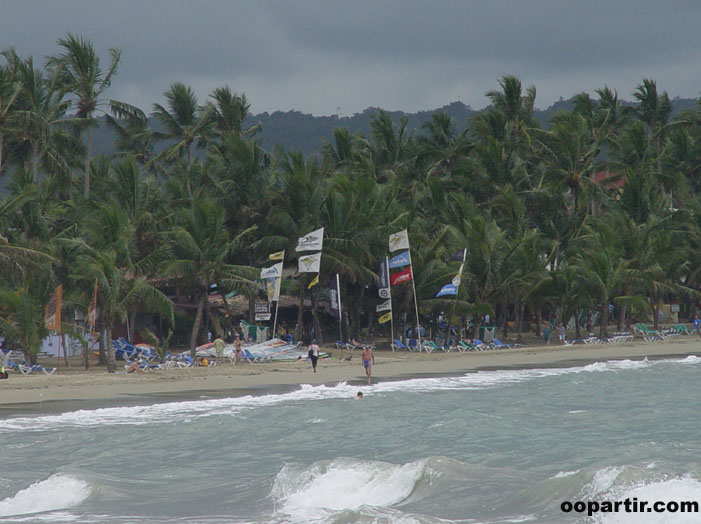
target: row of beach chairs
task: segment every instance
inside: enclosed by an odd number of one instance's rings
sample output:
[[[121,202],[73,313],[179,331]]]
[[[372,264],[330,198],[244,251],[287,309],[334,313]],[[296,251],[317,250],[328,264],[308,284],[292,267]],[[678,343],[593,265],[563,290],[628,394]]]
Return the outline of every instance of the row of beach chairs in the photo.
[[[29,364],[24,358],[24,354],[19,351],[10,351],[0,350],[0,368],[5,368],[6,370],[15,371],[24,374],[42,373],[45,375],[52,375],[56,370],[56,368]]]
[[[440,346],[431,340],[423,340],[419,346],[417,339],[409,339],[408,344],[403,343],[397,339],[393,340],[392,350],[403,350],[420,352],[424,351],[430,353],[435,351],[454,352],[478,351],[500,349],[508,349],[521,346],[521,344],[508,344],[504,343],[495,337],[489,344],[477,339],[470,341],[459,340],[456,344]]]

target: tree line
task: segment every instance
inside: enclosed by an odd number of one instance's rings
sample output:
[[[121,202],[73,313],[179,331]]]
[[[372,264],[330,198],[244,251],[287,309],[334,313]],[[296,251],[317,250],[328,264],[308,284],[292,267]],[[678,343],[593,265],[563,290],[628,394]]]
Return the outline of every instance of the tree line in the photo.
[[[491,105],[459,125],[444,112],[435,112],[417,133],[408,131],[406,118],[395,120],[382,109],[373,115],[368,135],[338,127],[316,155],[261,146],[262,126],[243,126],[251,106],[246,96],[225,86],[214,88],[206,100],[199,100],[190,86],[174,81],[148,111],[105,97],[122,61],[120,50],[110,50],[108,59],[98,56],[89,40],[70,34],[58,40],[60,52],[40,64],[5,49],[0,70],[0,175],[5,188],[0,200],[0,336],[35,362],[45,330],[44,308],[57,284],[64,288],[64,331],[81,337],[81,329],[70,319],[87,311],[97,281],[100,343],[108,370],[115,367],[110,328],[117,322],[128,322],[131,337],[140,328],[138,312],[157,313],[160,326],[146,326],[163,341],[170,333],[186,330],[190,349],[202,342],[205,323],[219,333],[224,329],[208,300],[210,285],[216,284],[222,296],[234,290],[252,302],[265,297],[256,280],[270,253],[286,249],[285,267],[296,267],[296,240],[321,226],[326,228],[319,286],[308,289],[310,275],[285,275],[282,293],[312,302],[311,327],[299,308],[296,337],[311,330],[323,337],[321,303],[325,286],[338,272],[344,304],[344,333],[357,336],[362,328],[377,332],[387,329],[377,324],[377,272],[391,233],[408,228],[419,312],[426,320],[443,310],[455,325],[473,318],[475,330],[485,313],[520,340],[524,318],[574,321],[578,337],[581,330],[627,329],[636,320],[657,322],[660,303],[679,302],[683,317],[693,318],[699,296],[699,248],[701,241],[701,105],[672,117],[670,97],[651,78],[633,88],[634,105],[621,104],[615,91],[607,87],[574,96],[572,110],[555,113],[546,129],[534,118],[536,89],[506,75],[485,96]],[[92,131],[103,116],[117,136],[114,155],[92,155]],[[412,285],[400,285],[392,289],[395,317],[412,320]],[[454,277],[460,265],[452,256],[465,248],[467,255],[458,297],[435,298],[437,291]],[[174,300],[193,305],[185,310],[174,307]],[[159,123],[152,130],[149,116]]]

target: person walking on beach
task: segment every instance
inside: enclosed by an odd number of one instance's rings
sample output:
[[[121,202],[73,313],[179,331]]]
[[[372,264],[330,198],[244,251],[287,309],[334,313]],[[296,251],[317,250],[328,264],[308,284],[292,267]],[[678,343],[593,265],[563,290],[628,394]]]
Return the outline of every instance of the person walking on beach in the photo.
[[[566,331],[565,327],[563,323],[560,323],[557,329],[559,329],[558,330],[560,345],[564,345],[565,344],[566,336]]]
[[[701,339],[701,322],[698,317],[698,315],[695,315],[693,322],[694,328],[698,338]]]
[[[218,336],[214,341],[215,352],[216,358],[216,364],[219,365],[223,364],[223,354],[225,346],[225,343],[223,339]]]
[[[319,347],[317,343],[316,339],[313,339],[309,347],[308,354],[309,360],[310,358],[312,365],[314,373],[317,371],[317,364],[319,356]]]
[[[240,336],[237,334],[235,338],[234,344],[235,354],[235,365],[241,364],[242,360],[242,342]]]
[[[365,346],[363,350],[362,357],[362,363],[368,378],[368,384],[372,383],[371,382],[371,370],[372,366],[375,362],[374,352],[370,346]]]
[[[551,334],[551,330],[550,325],[546,322],[544,322],[543,325],[542,332],[545,345],[549,345],[550,336]]]

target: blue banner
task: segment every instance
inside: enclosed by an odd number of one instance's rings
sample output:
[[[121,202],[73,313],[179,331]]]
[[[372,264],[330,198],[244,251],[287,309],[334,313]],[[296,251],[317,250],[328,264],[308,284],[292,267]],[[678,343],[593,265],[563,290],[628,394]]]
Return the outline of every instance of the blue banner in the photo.
[[[406,266],[410,264],[410,256],[408,250],[401,253],[390,259],[389,264],[390,269],[395,269],[401,267]]]
[[[436,294],[436,298],[439,297],[447,295],[455,295],[455,297],[458,293],[458,287],[451,283],[452,284],[447,284],[442,287],[440,291]]]
[[[385,289],[390,287],[388,274],[387,259],[385,256],[381,261],[378,275],[379,277],[379,286],[378,284],[379,289]]]

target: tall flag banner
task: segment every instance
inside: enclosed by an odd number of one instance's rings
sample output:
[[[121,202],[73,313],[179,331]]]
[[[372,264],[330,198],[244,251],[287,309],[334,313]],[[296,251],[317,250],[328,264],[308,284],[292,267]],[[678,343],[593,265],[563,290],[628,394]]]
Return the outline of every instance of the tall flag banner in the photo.
[[[335,278],[332,282],[329,288],[329,314],[335,318],[340,319],[341,317],[340,290],[339,288],[338,273]]]
[[[279,297],[281,284],[281,278],[269,278],[265,280],[265,289],[267,296],[269,302],[275,302],[279,301]]]
[[[412,275],[411,268],[409,265],[405,270],[395,273],[390,276],[390,281],[392,286],[396,285],[413,280]]]
[[[284,260],[285,250],[270,254],[268,259],[272,261],[277,260]]]
[[[410,264],[410,255],[408,250],[395,256],[389,260],[389,268],[394,269],[406,266]]]
[[[378,318],[378,322],[382,324],[383,323],[385,323],[391,320],[392,316],[392,315],[391,311],[387,313]]]
[[[59,285],[51,296],[49,302],[45,308],[45,313],[44,322],[45,326],[48,330],[61,331],[61,314],[62,292],[62,285]]]
[[[317,274],[308,285],[307,288],[310,289],[314,286],[318,284],[319,280],[319,274]]]
[[[379,279],[379,294],[380,298],[390,298],[390,288],[389,275],[388,260],[386,256],[381,261],[378,275]]]
[[[399,232],[393,234],[389,236],[389,248],[390,252],[396,251],[400,249],[409,249],[409,244],[408,233],[406,229]]]
[[[324,229],[323,227],[298,239],[298,245],[295,250],[298,252],[301,251],[321,251],[323,244],[323,237]]]
[[[462,260],[458,273],[453,278],[450,284],[447,284],[442,287],[440,291],[436,294],[436,298],[443,296],[451,295],[456,296],[458,295],[458,289],[461,283],[462,274],[464,269],[464,264],[466,256],[466,248],[461,253],[461,258],[458,258],[458,260]],[[455,259],[455,256],[451,258],[451,261]]]
[[[88,310],[87,321],[89,327],[92,333],[95,329],[97,317],[97,305],[98,283],[96,278],[92,297]]]
[[[282,277],[282,271],[283,263],[281,262],[270,267],[261,269],[260,277],[261,279],[272,278],[277,278]]]
[[[315,253],[302,256],[298,259],[298,271],[301,273],[318,273],[320,269],[321,253]]]
[[[387,299],[387,300],[380,304],[376,306],[376,312],[388,311],[392,311],[391,299]]]

